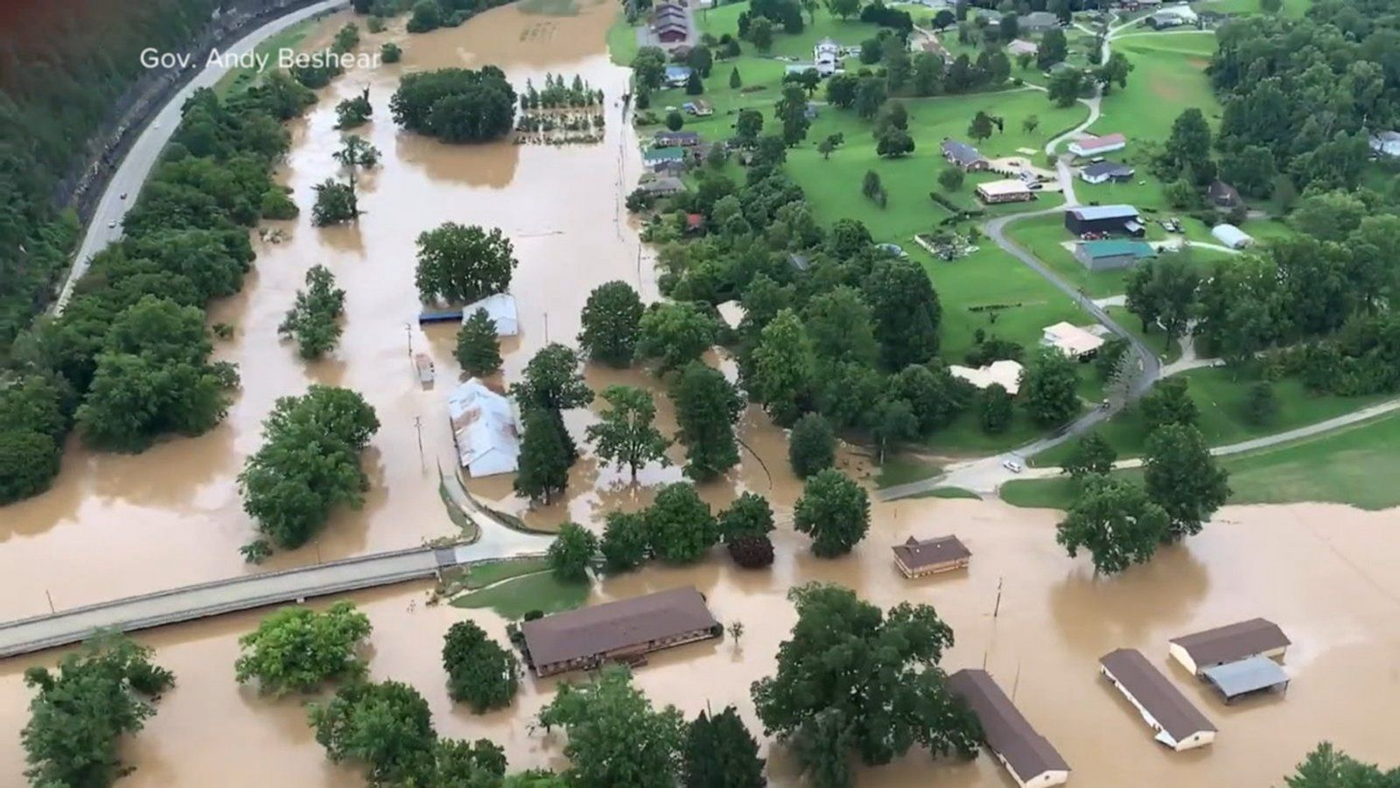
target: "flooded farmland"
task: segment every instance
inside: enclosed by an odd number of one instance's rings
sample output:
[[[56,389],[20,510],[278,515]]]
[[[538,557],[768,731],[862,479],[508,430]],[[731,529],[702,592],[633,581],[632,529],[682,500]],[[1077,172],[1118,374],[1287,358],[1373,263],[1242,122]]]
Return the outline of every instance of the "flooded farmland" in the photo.
[[[334,104],[368,87],[377,117],[362,132],[385,154],[382,167],[361,181],[364,215],[355,227],[313,230],[308,216],[275,225],[287,235],[282,243],[257,242],[260,257],[242,295],[213,307],[211,318],[237,327],[218,355],[239,365],[244,386],[224,425],[199,439],[172,441],[135,457],[93,455],[73,446],[52,492],[0,512],[0,575],[7,579],[0,616],[9,619],[66,607],[223,577],[412,545],[452,530],[437,494],[437,467],[454,461],[443,405],[456,377],[453,326],[419,330],[413,275],[415,236],[445,221],[499,226],[512,238],[520,264],[514,279],[523,335],[504,344],[504,380],[514,380],[534,350],[551,340],[572,342],[587,291],[612,278],[630,282],[650,301],[657,296],[650,260],[621,204],[641,168],[634,137],[615,102],[628,76],[603,53],[603,36],[617,9],[598,3],[573,16],[529,16],[510,6],[429,36],[367,35],[365,47],[393,37],[406,48],[403,63],[339,78],[294,130],[293,150],[282,174],[300,206],[312,204],[312,186],[335,174]],[[687,713],[736,703],[757,732],[748,683],[772,672],[777,645],[796,619],[785,592],[811,580],[843,583],[884,608],[906,599],[932,603],[958,634],[947,667],[985,666],[1070,763],[1077,786],[1259,786],[1276,784],[1317,741],[1328,738],[1361,759],[1396,762],[1400,746],[1392,711],[1400,702],[1400,582],[1395,574],[1397,513],[1312,506],[1226,508],[1202,534],[1115,579],[1095,579],[1086,559],[1068,560],[1053,540],[1054,513],[1014,509],[995,502],[920,500],[874,505],[871,534],[848,559],[816,560],[783,516],[797,495],[781,433],[752,408],[742,421],[743,463],[723,482],[701,488],[713,507],[748,489],[770,496],[780,515],[772,571],[738,571],[719,550],[696,568],[648,570],[600,582],[593,603],[686,584],[702,590],[719,620],[746,622],[742,641],[711,641],[655,656],[636,679],[652,698]],[[330,764],[312,737],[298,699],[266,700],[232,681],[238,636],[254,628],[260,614],[249,613],[143,634],[179,682],[125,754],[138,769],[122,785],[357,786],[356,772]],[[318,381],[363,392],[384,424],[364,459],[374,485],[361,512],[340,512],[313,544],[250,570],[236,551],[253,533],[236,492],[236,474],[260,441],[259,424],[276,400]],[[499,64],[517,84],[553,73],[579,74],[608,95],[606,139],[598,146],[448,146],[400,132],[388,118],[387,101],[405,70]],[[431,702],[439,732],[452,737],[488,737],[504,746],[514,768],[562,765],[560,739],[529,726],[556,682],[526,679],[512,708],[479,717],[450,706],[438,657],[442,635],[453,622],[468,616],[503,640],[505,622],[489,611],[425,606],[426,585],[354,595],[373,623],[371,674],[412,682]],[[1285,665],[1294,681],[1286,696],[1225,705],[1164,658],[1169,637],[1257,615],[1275,619],[1293,640]],[[1141,648],[1222,730],[1212,747],[1177,755],[1157,745],[1131,708],[1096,675],[1096,658],[1123,646]],[[544,529],[570,518],[587,524],[609,509],[643,507],[658,484],[681,479],[678,467],[647,467],[634,487],[625,474],[585,456],[574,469],[567,500],[532,512],[510,494],[509,476],[472,482],[472,491]],[[347,292],[345,335],[329,360],[306,366],[275,331],[308,267],[328,265]],[[918,751],[888,766],[858,771],[860,786],[1011,786],[1011,780],[985,755],[973,763],[933,762]],[[912,583],[893,569],[888,547],[904,538],[956,532],[975,554],[969,571]],[[55,659],[48,654],[0,662],[0,788],[24,786],[18,732],[26,720],[23,669]],[[595,391],[617,382],[656,386],[648,372],[589,367],[585,374]],[[428,352],[438,368],[436,388],[419,388],[410,353]],[[776,785],[797,784],[794,767],[778,749],[769,768]],[[582,410],[567,417],[577,440],[592,416]],[[668,401],[658,398],[661,428],[675,426]],[[841,459],[855,476],[867,472],[859,455]],[[345,21],[341,16],[322,25],[322,37]]]

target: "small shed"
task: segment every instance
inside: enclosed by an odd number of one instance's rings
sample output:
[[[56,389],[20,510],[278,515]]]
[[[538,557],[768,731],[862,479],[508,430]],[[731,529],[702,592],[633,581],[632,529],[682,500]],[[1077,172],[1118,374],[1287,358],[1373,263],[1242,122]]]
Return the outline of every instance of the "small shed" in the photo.
[[[1104,343],[1104,339],[1084,329],[1075,326],[1067,322],[1061,322],[1043,329],[1041,344],[1057,349],[1069,358],[1083,361],[1093,357]]]
[[[498,293],[479,300],[470,304],[463,308],[462,315],[463,322],[480,310],[484,310],[496,325],[497,335],[506,337],[519,335],[519,326],[517,305],[514,297],[507,293]]]
[[[482,477],[515,472],[518,466],[520,443],[514,409],[509,399],[493,391],[477,378],[471,378],[457,387],[448,397],[448,414],[461,467],[473,477]]]
[[[1278,664],[1268,657],[1259,656],[1204,669],[1200,676],[1221,694],[1227,704],[1241,696],[1266,690],[1281,693],[1286,692],[1290,679]]]
[[[1241,204],[1242,200],[1236,188],[1216,178],[1208,188],[1208,197],[1215,206],[1226,208],[1232,208]]]
[[[921,577],[926,575],[954,570],[966,567],[970,560],[971,552],[954,534],[922,540],[918,540],[911,536],[903,543],[892,547],[896,565],[907,578]]]
[[[1172,639],[1169,643],[1169,654],[1194,675],[1200,675],[1204,669],[1257,656],[1282,658],[1291,642],[1276,623],[1263,618],[1256,618]]]
[[[1214,741],[1218,729],[1137,649],[1118,649],[1103,656],[1100,660],[1100,671],[1137,710],[1149,727],[1156,731],[1156,740],[1178,751],[1208,745]]]
[[[1231,224],[1225,223],[1212,228],[1212,235],[1224,245],[1232,249],[1243,249],[1253,244],[1254,239],[1239,228]]]

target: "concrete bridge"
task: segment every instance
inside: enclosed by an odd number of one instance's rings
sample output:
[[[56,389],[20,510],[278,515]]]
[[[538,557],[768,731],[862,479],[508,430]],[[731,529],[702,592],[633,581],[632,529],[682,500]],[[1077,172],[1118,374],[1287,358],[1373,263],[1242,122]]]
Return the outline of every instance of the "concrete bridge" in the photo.
[[[445,548],[421,547],[362,556],[305,567],[237,577],[96,604],[0,624],[0,659],[81,642],[100,628],[128,632],[272,605],[300,602],[305,599],[436,577],[440,571],[487,557],[473,545]]]

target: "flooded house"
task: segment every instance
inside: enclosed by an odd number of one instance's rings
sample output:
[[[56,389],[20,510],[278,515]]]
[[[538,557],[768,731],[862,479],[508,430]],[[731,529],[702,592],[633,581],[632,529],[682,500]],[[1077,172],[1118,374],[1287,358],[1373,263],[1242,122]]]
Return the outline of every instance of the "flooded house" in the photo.
[[[1155,739],[1178,752],[1207,745],[1214,741],[1218,729],[1138,650],[1123,648],[1104,655],[1100,660],[1100,672],[1137,710],[1144,721],[1156,732]]]
[[[1035,730],[986,671],[978,669],[964,669],[953,674],[947,680],[948,690],[967,705],[982,726],[985,745],[1021,788],[1043,788],[1067,783],[1070,771],[1069,766],[1053,745]]]
[[[1256,618],[1175,638],[1170,641],[1169,654],[1195,676],[1209,668],[1260,656],[1281,659],[1291,642],[1276,623],[1263,618]]]
[[[910,536],[906,542],[892,547],[896,565],[907,578],[914,578],[964,568],[970,563],[971,552],[954,534],[922,540]]]
[[[682,587],[560,613],[525,622],[519,627],[526,661],[536,675],[542,677],[575,670],[592,669],[610,661],[638,662],[651,652],[721,636],[722,627],[709,611],[704,597],[695,587]]]
[[[492,390],[477,378],[471,378],[458,386],[448,397],[448,414],[460,467],[473,478],[512,473],[517,470],[520,452],[519,428],[513,406],[508,398]]]

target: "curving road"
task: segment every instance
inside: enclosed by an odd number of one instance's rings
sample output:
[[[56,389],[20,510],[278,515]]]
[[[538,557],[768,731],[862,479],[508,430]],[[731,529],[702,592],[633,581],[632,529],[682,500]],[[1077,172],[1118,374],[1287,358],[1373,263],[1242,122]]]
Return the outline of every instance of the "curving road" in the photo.
[[[107,184],[84,234],[71,268],[53,308],[56,313],[61,313],[71,296],[75,284],[87,270],[93,256],[121,236],[121,222],[179,123],[185,101],[198,89],[213,86],[232,69],[219,65],[212,65],[204,68],[157,112],[129,150]],[[221,50],[222,54],[239,56],[253,51],[256,46],[284,29],[316,15],[348,7],[348,0],[325,0],[270,21],[231,46]]]

